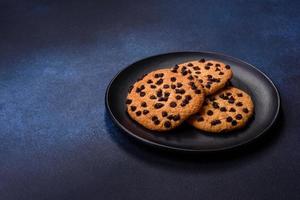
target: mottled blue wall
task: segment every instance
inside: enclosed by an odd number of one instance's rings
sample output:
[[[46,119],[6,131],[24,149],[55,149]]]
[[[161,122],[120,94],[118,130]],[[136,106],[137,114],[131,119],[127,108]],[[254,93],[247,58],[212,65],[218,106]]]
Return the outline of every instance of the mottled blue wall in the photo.
[[[300,128],[298,120],[300,109],[300,1],[259,0],[251,1],[115,1],[21,1],[1,0],[0,5],[0,199],[185,199],[300,199]],[[113,76],[120,70],[134,61],[156,54],[183,50],[202,51],[217,51],[240,58],[256,66],[267,74],[277,86],[281,94],[283,110],[279,127],[274,135],[260,145],[255,145],[249,150],[228,155],[211,157],[202,155],[196,158],[184,159],[180,156],[170,156],[147,149],[126,137],[114,127],[105,110],[104,95],[106,87]]]

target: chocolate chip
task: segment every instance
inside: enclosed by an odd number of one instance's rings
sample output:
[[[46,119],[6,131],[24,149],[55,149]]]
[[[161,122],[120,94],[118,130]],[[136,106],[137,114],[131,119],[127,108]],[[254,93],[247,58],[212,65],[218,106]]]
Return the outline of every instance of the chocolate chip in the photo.
[[[187,95],[186,94],[185,99],[190,100],[192,99],[191,95]]]
[[[221,80],[213,77],[210,78],[207,78],[208,81],[213,82],[217,82]]]
[[[201,69],[197,66],[196,66],[192,68],[197,71]]]
[[[179,100],[183,97],[179,95],[178,95],[177,94],[175,98],[178,100]]]
[[[184,104],[188,104],[189,102],[189,100],[185,99],[183,101]]]
[[[170,105],[170,107],[175,108],[177,105],[177,103],[175,102],[171,102]]]
[[[214,64],[210,63],[207,63],[208,66],[212,66]]]
[[[140,96],[143,97],[147,94],[144,92],[140,92]]]
[[[183,101],[180,105],[183,107],[187,106],[186,105],[185,101],[184,103]]]
[[[234,120],[230,123],[234,126],[238,125],[237,124],[237,121],[235,120]]]
[[[194,72],[197,74],[201,74],[201,72],[199,71]]]
[[[189,80],[193,80],[194,78],[191,74],[188,78]]]
[[[226,118],[227,123],[228,122],[230,122],[234,119],[230,116]]]
[[[175,89],[175,92],[180,94],[184,94],[185,92],[185,90],[183,89]]]
[[[220,64],[216,63],[218,64],[215,64],[216,67],[220,67]]]
[[[170,128],[171,126],[171,122],[170,121],[166,121],[164,124],[165,129],[166,128]]]
[[[205,61],[205,59],[203,58],[199,60],[199,62],[204,63]]]
[[[207,115],[211,116],[212,114],[213,116],[213,111],[212,110],[208,110],[207,113]]]
[[[207,64],[204,68],[207,70],[211,69],[210,68]]]
[[[228,103],[232,104],[236,101],[235,100],[230,98],[228,101]]]
[[[173,68],[171,71],[171,72],[175,73],[179,73],[178,72],[177,70]]]
[[[126,104],[131,104],[132,102],[132,100],[131,99],[127,99],[126,102]]]
[[[192,63],[188,63],[187,66],[193,66],[193,64]]]
[[[159,97],[158,101],[168,101],[168,97]]]
[[[190,89],[194,90],[198,89],[196,85],[194,85],[190,87],[192,88]]]
[[[176,64],[174,67],[174,69],[178,69],[179,67],[180,66]]]
[[[237,101],[236,106],[243,106],[242,102],[238,102]]]
[[[222,112],[226,112],[227,111],[226,107],[221,107],[220,110]]]
[[[173,89],[177,88],[176,87],[176,85],[172,84],[171,87]]]
[[[159,74],[155,74],[154,77],[157,78],[163,77],[165,75],[162,73],[157,73]]]
[[[155,95],[151,95],[150,98],[151,99],[156,99],[156,96]]]
[[[133,86],[130,86],[128,90],[128,93],[132,93],[131,92],[133,88]]]
[[[152,80],[148,80],[147,83],[150,84],[154,82]]]
[[[171,80],[173,82],[177,81],[176,80],[176,78],[175,77],[171,77],[170,81]]]
[[[219,75],[224,75],[224,73],[223,72],[219,72]]]
[[[232,95],[232,93],[228,92],[226,92],[227,97],[228,96]]]
[[[243,94],[241,93],[237,93],[238,98],[239,97],[243,97]]]
[[[193,82],[189,82],[189,85],[193,87],[194,85],[195,87],[195,83]]]
[[[196,91],[195,89],[195,94],[201,94],[201,90],[197,89]]]
[[[199,122],[205,121],[203,120],[205,119],[201,116],[199,116],[197,120]]]
[[[170,93],[168,92],[166,92],[164,93],[165,97],[169,97]]]
[[[164,88],[166,89],[170,87],[168,84],[164,84],[163,87]]]
[[[177,85],[178,88],[182,87],[184,85],[182,83],[178,82]]]
[[[207,79],[210,83],[211,85],[213,82],[217,82],[217,79],[213,78],[209,78]]]
[[[173,119],[173,115],[169,115],[167,118],[167,119],[172,120]]]
[[[169,114],[165,111],[162,112],[162,117],[165,117]]]
[[[150,85],[151,88],[154,89],[157,87],[154,85]]]
[[[222,71],[218,68],[216,68],[215,71]]]
[[[137,111],[136,114],[138,116],[142,115],[141,114],[141,111]]]
[[[209,89],[211,86],[210,84],[206,84],[205,87]]]
[[[230,66],[228,65],[225,66],[226,69],[230,69]]]
[[[156,92],[157,96],[157,97],[161,97],[162,95],[162,90],[160,89]]]
[[[145,89],[145,86],[143,85],[141,85],[140,89],[141,91]]]
[[[147,103],[146,102],[142,102],[141,105],[143,107],[147,107]]]
[[[184,70],[185,71],[181,71],[181,73],[183,76],[187,75],[188,72]]]
[[[157,109],[159,109],[165,105],[161,103],[156,103],[155,105],[154,103],[154,108]]]
[[[230,108],[229,112],[235,112],[237,111],[233,108]]]
[[[180,120],[180,115],[178,114],[179,115],[174,115],[173,120],[176,121]]]
[[[243,108],[243,112],[246,113],[250,112],[249,111],[247,108]]]
[[[207,75],[208,78],[212,78],[212,75]]]
[[[198,80],[200,81],[198,82],[203,83],[203,80],[201,79]]]
[[[219,108],[219,104],[217,102],[213,102],[212,104],[215,109],[218,109]]]
[[[136,88],[136,93],[142,92],[141,91],[141,89],[140,88]]]
[[[218,124],[221,124],[221,121],[219,120],[213,120],[212,122],[211,120],[211,125],[214,126]]]
[[[135,111],[137,107],[135,106],[131,106],[130,109],[131,107],[131,111]]]
[[[152,118],[152,121],[154,121],[158,120],[158,117],[156,116],[152,116],[151,120]]]
[[[161,85],[163,83],[163,79],[159,79],[156,83],[156,85]]]
[[[150,112],[147,110],[143,110],[143,114],[146,115]]]
[[[241,114],[238,114],[234,117],[238,120],[241,120],[243,118]]]
[[[159,125],[160,123],[160,121],[159,120],[155,120],[154,123],[155,125]]]
[[[221,95],[218,96],[223,99],[224,99],[225,96],[223,92]]]

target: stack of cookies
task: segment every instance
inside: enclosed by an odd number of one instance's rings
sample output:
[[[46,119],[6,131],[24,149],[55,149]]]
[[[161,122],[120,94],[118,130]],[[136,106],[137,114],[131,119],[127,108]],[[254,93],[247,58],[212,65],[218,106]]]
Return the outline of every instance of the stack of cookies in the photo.
[[[129,88],[126,101],[128,114],[134,120],[143,126],[148,129],[162,132],[176,128],[185,121],[196,128],[208,132],[217,133],[230,131],[242,127],[248,122],[254,111],[254,106],[250,96],[245,92],[228,84],[233,75],[233,73],[230,66],[218,61],[201,59],[202,60],[192,61],[176,65],[171,68],[156,70],[142,76],[134,85]]]

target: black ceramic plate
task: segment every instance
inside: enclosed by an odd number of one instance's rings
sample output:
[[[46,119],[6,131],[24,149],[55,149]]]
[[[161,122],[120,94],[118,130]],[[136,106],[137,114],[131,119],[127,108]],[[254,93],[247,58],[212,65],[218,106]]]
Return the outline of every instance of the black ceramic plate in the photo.
[[[280,99],[278,91],[270,79],[263,73],[253,66],[235,58],[217,53],[205,52],[177,52],[154,56],[139,61],[129,66],[116,75],[108,86],[106,93],[106,105],[108,111],[117,125],[127,133],[135,138],[153,146],[162,147],[174,150],[191,151],[215,151],[233,148],[249,142],[260,136],[268,130],[276,120],[279,111],[280,103]],[[163,133],[154,132],[146,129],[131,119],[126,112],[125,100],[129,86],[133,84],[137,78],[144,74],[160,68],[167,68],[176,64],[192,60],[198,60],[202,58],[218,60],[231,66],[234,74],[232,81],[233,85],[244,90],[251,95],[255,105],[255,115],[252,121],[243,129],[230,133],[218,134],[220,135],[206,133],[189,126],[185,124],[178,128],[169,132]]]

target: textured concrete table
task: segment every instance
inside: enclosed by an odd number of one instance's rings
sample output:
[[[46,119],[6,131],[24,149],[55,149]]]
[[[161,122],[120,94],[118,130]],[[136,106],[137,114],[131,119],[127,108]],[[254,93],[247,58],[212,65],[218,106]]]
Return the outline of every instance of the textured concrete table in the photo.
[[[23,199],[104,199],[242,199],[300,199],[300,127],[299,123],[300,103],[300,1],[271,0],[267,1],[138,1],[33,1],[1,0],[0,5],[0,200]],[[220,154],[188,156],[163,153],[147,148],[128,137],[115,127],[106,112],[104,102],[105,89],[112,77],[125,66],[139,59],[156,54],[184,50],[220,52],[240,58],[256,66],[270,76],[280,91],[282,98],[282,113],[276,127],[265,137],[253,144],[233,152]]]

